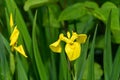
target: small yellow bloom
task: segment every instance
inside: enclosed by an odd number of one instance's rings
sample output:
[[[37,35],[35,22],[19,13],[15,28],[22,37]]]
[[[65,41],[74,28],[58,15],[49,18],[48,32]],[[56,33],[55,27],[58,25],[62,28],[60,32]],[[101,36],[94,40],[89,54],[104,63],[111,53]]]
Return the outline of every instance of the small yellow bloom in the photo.
[[[67,37],[66,37],[62,34],[60,34],[58,41],[57,41],[54,43],[50,45],[50,49],[54,52],[59,52],[60,54],[61,50],[60,41],[64,41],[66,43],[65,47],[65,51],[70,61],[72,61],[76,59],[80,56],[81,52],[81,43],[85,43],[86,39],[87,39],[87,35],[85,34],[78,34],[80,35],[76,34],[78,33],[72,32],[72,36],[70,36],[70,32],[67,32]]]
[[[17,47],[15,47],[13,48],[25,57],[27,57],[27,55],[26,55],[22,45],[21,45]]]
[[[14,24],[13,21],[12,12],[10,15],[10,27],[12,28]]]
[[[13,31],[10,37],[10,46],[13,46],[17,41],[19,34],[19,30],[17,28],[17,26],[16,26]]]

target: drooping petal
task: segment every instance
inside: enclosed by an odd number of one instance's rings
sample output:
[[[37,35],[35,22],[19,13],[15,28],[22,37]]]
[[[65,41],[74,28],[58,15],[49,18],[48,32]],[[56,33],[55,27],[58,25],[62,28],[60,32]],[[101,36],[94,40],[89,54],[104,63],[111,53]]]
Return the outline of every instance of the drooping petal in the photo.
[[[10,15],[10,27],[12,28],[14,24],[13,21],[12,12]]]
[[[72,43],[74,44],[66,44],[65,49],[67,55],[70,61],[72,61],[76,59],[80,56],[81,52],[80,54],[81,50],[81,47],[79,43],[77,42]]]
[[[87,38],[87,35],[85,34],[79,34],[77,39],[75,40],[80,43],[85,43]]]
[[[10,46],[14,45],[17,41],[19,34],[19,30],[17,28],[17,26],[16,26],[13,31],[10,37]]]
[[[49,46],[52,51],[54,52],[61,53],[62,49],[60,43],[60,39],[58,40],[57,41],[53,43]]]
[[[27,55],[26,55],[22,45],[21,45],[17,47],[15,47],[13,48],[25,57],[27,57]]]

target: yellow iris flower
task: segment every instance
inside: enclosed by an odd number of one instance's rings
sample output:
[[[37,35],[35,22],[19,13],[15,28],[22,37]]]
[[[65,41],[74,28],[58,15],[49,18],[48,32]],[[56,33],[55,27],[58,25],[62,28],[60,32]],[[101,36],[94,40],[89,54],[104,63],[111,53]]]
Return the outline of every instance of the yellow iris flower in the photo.
[[[71,37],[70,32],[67,32],[67,37],[63,36],[65,35],[61,33],[59,36],[59,39],[55,42],[53,43],[49,46],[52,51],[54,52],[61,53],[62,49],[60,43],[62,41],[64,41],[66,43],[65,47],[65,51],[67,55],[69,60],[72,61],[76,59],[80,56],[81,52],[81,45],[83,42],[84,44],[87,38],[87,35],[85,34],[77,34],[76,32],[72,32],[72,36]]]
[[[17,47],[17,42],[19,35],[19,29],[18,31],[17,26],[14,27],[16,28],[14,28],[10,37],[10,46],[12,47],[12,51],[15,50],[17,51],[25,57],[27,57],[27,55],[26,55],[22,45],[18,46]],[[12,30],[14,23],[13,22],[12,13],[10,16],[10,26]]]

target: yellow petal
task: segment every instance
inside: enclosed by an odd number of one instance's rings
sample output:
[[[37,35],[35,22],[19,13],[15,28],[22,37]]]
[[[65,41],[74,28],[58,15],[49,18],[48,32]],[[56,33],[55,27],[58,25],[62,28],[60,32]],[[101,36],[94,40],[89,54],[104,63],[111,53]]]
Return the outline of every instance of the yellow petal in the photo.
[[[26,55],[22,45],[21,45],[17,47],[15,47],[13,48],[25,57],[27,57],[27,55]]]
[[[10,15],[10,27],[12,28],[14,24],[13,21],[12,12]]]
[[[62,51],[60,43],[60,39],[58,40],[57,41],[53,43],[49,46],[52,51],[54,52],[61,53],[61,49]]]
[[[75,40],[80,43],[85,43],[87,38],[87,35],[85,34],[79,34],[77,39]]]
[[[16,26],[13,31],[10,37],[10,46],[14,45],[17,41],[19,34],[19,30],[17,28],[17,26]]]
[[[80,56],[81,48],[80,44],[77,42],[72,43],[74,44],[66,44],[65,49],[67,55],[70,61],[72,61],[76,59]]]

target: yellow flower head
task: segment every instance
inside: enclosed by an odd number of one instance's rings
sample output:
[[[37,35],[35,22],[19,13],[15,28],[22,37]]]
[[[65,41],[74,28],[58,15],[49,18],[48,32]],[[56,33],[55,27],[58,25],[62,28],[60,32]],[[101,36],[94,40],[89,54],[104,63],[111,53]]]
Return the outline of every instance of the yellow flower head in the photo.
[[[16,26],[13,31],[10,37],[10,46],[16,45],[15,44],[17,41],[19,34],[19,30],[17,28],[17,26]]]
[[[85,34],[78,34],[80,35],[76,34],[78,33],[72,32],[72,36],[71,37],[70,32],[67,32],[67,37],[66,37],[62,34],[60,34],[58,41],[57,41],[54,43],[50,45],[50,49],[54,52],[58,52],[58,50],[60,54],[61,50],[60,41],[64,41],[66,43],[65,47],[65,51],[70,61],[72,61],[76,59],[80,56],[81,52],[81,43],[85,43],[86,39],[87,39],[87,35]],[[55,48],[56,45],[58,47]],[[53,47],[54,46],[54,49]]]
[[[13,48],[25,57],[27,57],[27,55],[26,55],[22,45],[21,45],[17,47],[15,47]]]

